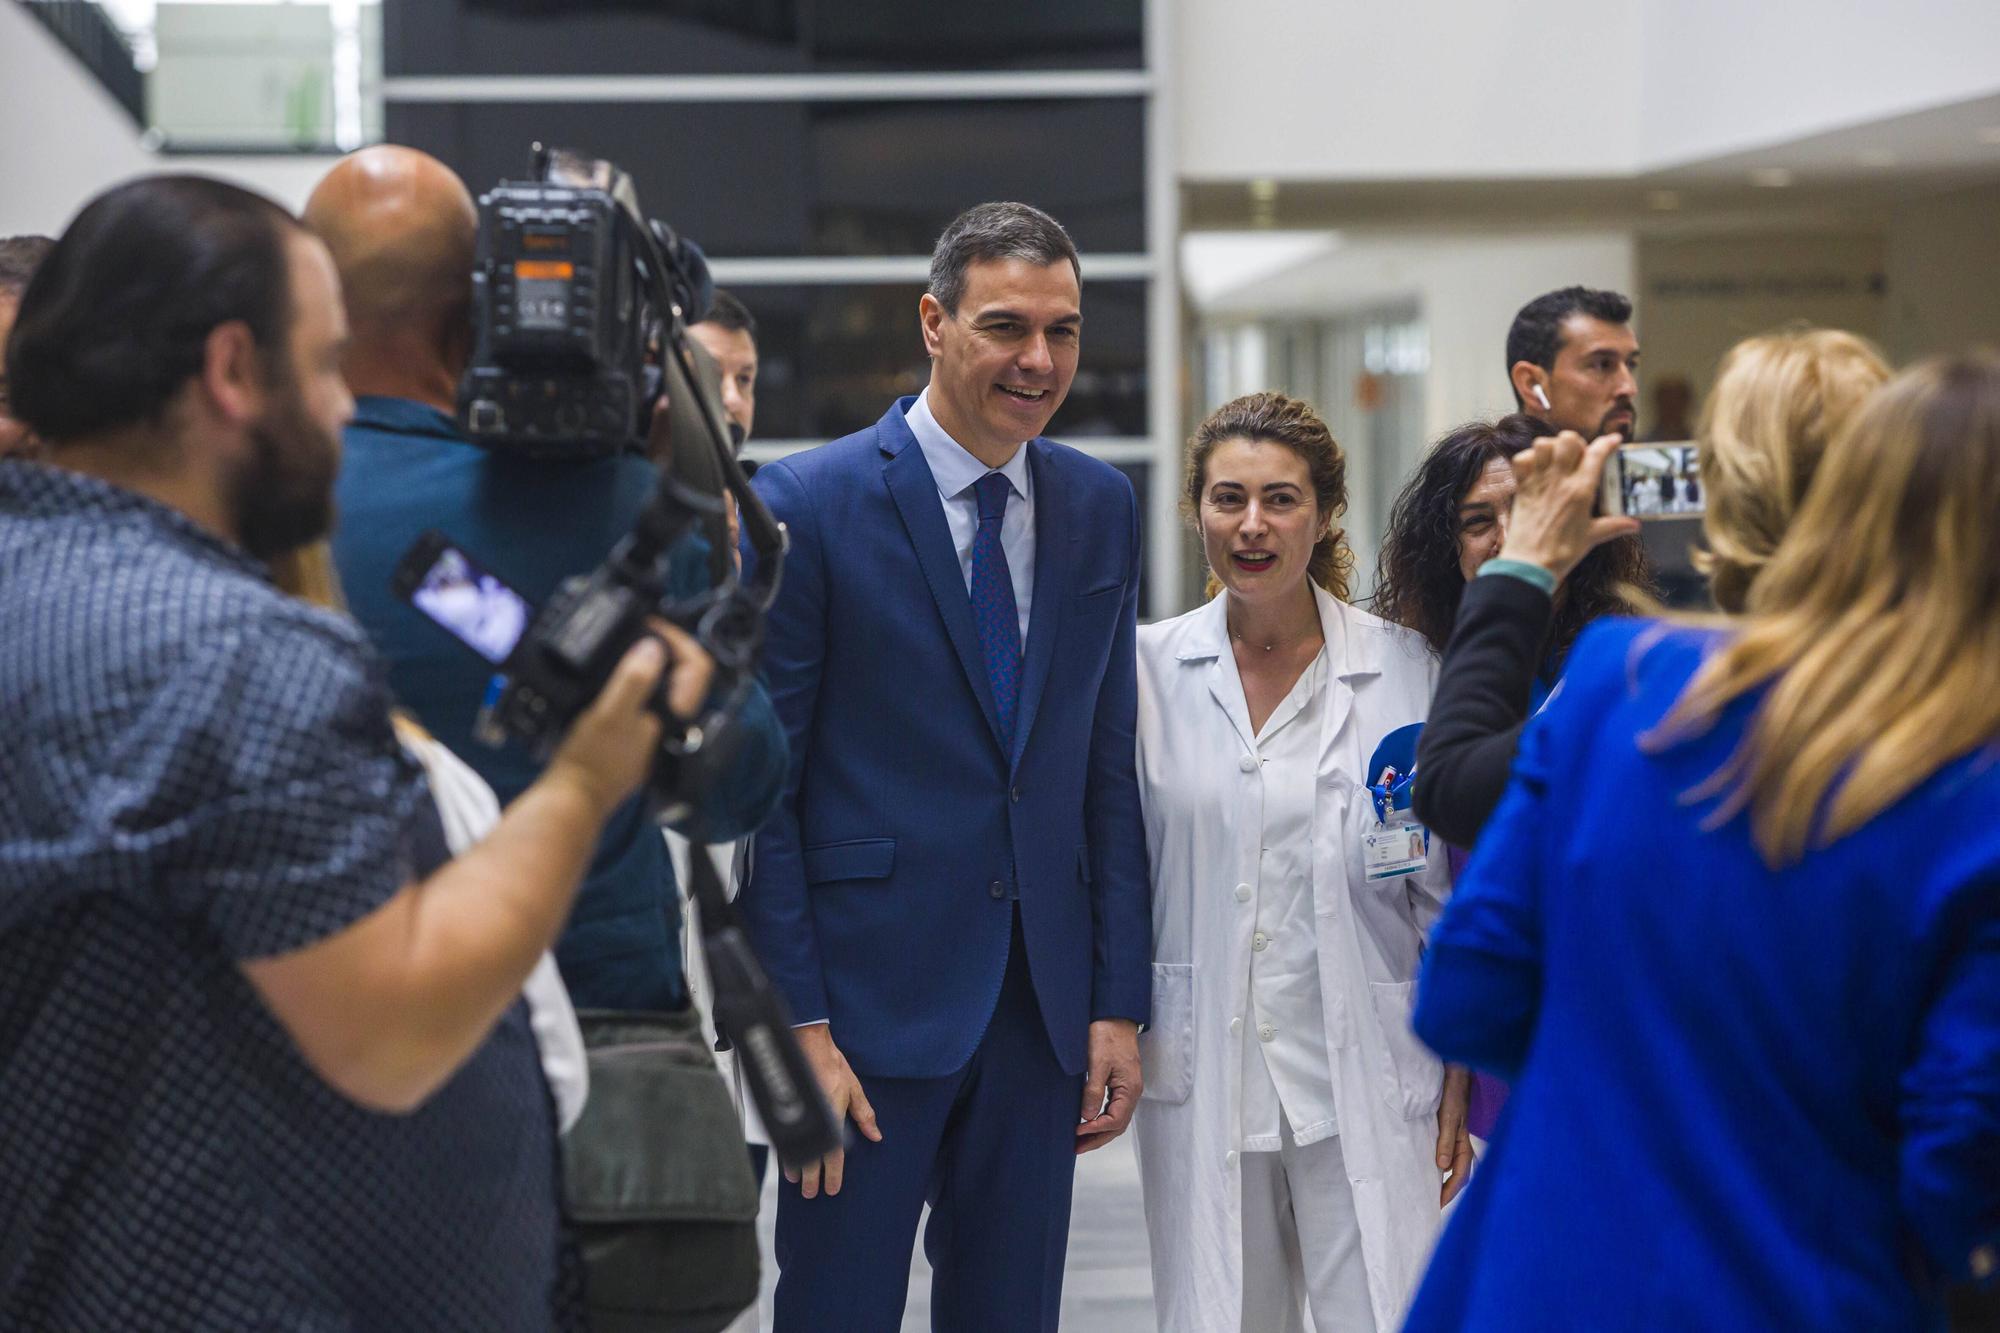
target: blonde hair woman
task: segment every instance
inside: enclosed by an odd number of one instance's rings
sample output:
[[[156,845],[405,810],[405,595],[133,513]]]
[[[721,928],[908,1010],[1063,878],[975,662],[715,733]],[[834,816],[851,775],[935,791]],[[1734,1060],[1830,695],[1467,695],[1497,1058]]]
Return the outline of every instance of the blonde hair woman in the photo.
[[[1698,432],[1701,484],[1706,500],[1703,528],[1706,549],[1696,553],[1696,566],[1708,575],[1717,607],[1730,614],[1741,613],[1750,587],[1786,533],[1829,444],[1871,394],[1890,378],[1890,370],[1878,351],[1867,341],[1849,332],[1827,329],[1796,329],[1745,339],[1725,355],[1706,403]]]
[[[1439,1225],[1446,1169],[1454,1192],[1470,1164],[1463,1078],[1452,1080],[1410,1032],[1410,1005],[1425,934],[1449,885],[1443,846],[1372,799],[1384,741],[1424,719],[1436,663],[1420,636],[1345,604],[1351,557],[1338,524],[1346,504],[1345,459],[1323,422],[1302,401],[1258,393],[1225,405],[1198,428],[1190,449],[1185,496],[1219,590],[1201,609],[1139,630],[1138,776],[1152,871],[1154,930],[1153,1022],[1141,1042],[1145,1091],[1136,1123],[1159,1328],[1177,1333],[1297,1331],[1308,1307],[1320,1330],[1394,1329]]]
[[[1992,1279],[2000,1264],[2000,646],[2000,359],[1926,364],[1883,387],[1830,444],[1790,529],[1751,584],[1743,621],[1725,630],[1605,622],[1578,642],[1562,697],[1525,735],[1512,786],[1433,937],[1416,1027],[1435,1049],[1514,1079],[1514,1097],[1493,1153],[1445,1235],[1411,1317],[1409,1329],[1923,1328],[1939,1323],[1938,1280]]]

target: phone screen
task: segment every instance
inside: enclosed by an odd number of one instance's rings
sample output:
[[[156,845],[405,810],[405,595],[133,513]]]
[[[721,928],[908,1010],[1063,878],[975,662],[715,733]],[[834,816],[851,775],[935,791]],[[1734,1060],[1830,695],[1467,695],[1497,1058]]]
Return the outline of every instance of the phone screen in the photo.
[[[531,618],[531,607],[517,592],[476,564],[459,549],[441,541],[412,551],[412,556],[429,555],[428,563],[409,572],[406,594],[411,604],[495,665],[503,663],[514,649]]]
[[[1621,445],[1605,470],[1605,510],[1641,519],[1690,518],[1703,514],[1704,501],[1696,446],[1689,442]]]

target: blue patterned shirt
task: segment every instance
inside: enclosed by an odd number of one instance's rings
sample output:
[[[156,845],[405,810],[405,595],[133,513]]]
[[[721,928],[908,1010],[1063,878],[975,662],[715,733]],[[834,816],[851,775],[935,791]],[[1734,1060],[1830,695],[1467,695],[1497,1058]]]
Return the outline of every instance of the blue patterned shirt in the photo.
[[[256,563],[171,510],[124,490],[49,466],[0,461],[0,1327],[46,1329],[536,1329],[550,1326],[556,1281],[556,1170],[550,1105],[521,1005],[425,1107],[405,1117],[365,1112],[313,1075],[244,977],[239,962],[291,952],[347,927],[445,859],[442,831],[419,771],[394,741],[381,669],[354,624],[279,594]]]

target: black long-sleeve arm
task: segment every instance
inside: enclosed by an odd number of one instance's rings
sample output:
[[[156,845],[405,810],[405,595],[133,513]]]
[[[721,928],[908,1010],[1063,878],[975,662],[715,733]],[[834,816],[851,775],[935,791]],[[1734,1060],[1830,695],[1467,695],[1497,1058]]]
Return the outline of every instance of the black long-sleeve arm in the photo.
[[[1553,599],[1536,586],[1516,577],[1492,574],[1468,582],[1443,660],[1429,717],[1419,739],[1413,806],[1418,819],[1454,845],[1471,848],[1505,791],[1553,618]]]

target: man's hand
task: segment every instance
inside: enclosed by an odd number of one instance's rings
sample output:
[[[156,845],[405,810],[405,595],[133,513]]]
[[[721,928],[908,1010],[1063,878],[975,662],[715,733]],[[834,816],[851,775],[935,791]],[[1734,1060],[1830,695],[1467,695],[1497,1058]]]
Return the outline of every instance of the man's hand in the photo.
[[[1436,1164],[1440,1171],[1449,1173],[1441,1187],[1440,1207],[1449,1204],[1463,1189],[1468,1179],[1472,1161],[1472,1152],[1467,1123],[1472,1072],[1464,1066],[1448,1065],[1445,1071],[1443,1090],[1439,1107]]]
[[[874,1112],[848,1062],[831,1040],[829,1025],[821,1023],[794,1029],[797,1039],[813,1068],[838,1124],[851,1116],[860,1132],[871,1141],[882,1141]],[[819,1194],[823,1182],[827,1195],[839,1194],[843,1182],[844,1150],[838,1147],[819,1161],[798,1171],[785,1169],[787,1180],[801,1185],[803,1197],[810,1200]]]
[[[694,716],[705,698],[714,673],[714,661],[691,635],[657,617],[649,622],[650,634],[631,647],[595,701],[578,716],[548,765],[544,777],[584,794],[602,818],[629,797],[652,770],[662,729],[659,718],[648,705],[664,670],[668,706],[681,717]]]
[[[1137,1044],[1138,1025],[1128,1019],[1104,1019],[1090,1023],[1088,1069],[1075,1150],[1080,1155],[1105,1145],[1128,1129],[1142,1091],[1143,1079]]]
[[[1632,518],[1593,516],[1605,462],[1623,441],[1619,434],[1602,435],[1586,446],[1578,432],[1566,431],[1554,437],[1538,438],[1530,448],[1513,455],[1512,464],[1518,487],[1500,556],[1539,565],[1555,576],[1559,584],[1587,553],[1602,543],[1639,532],[1641,524]]]

